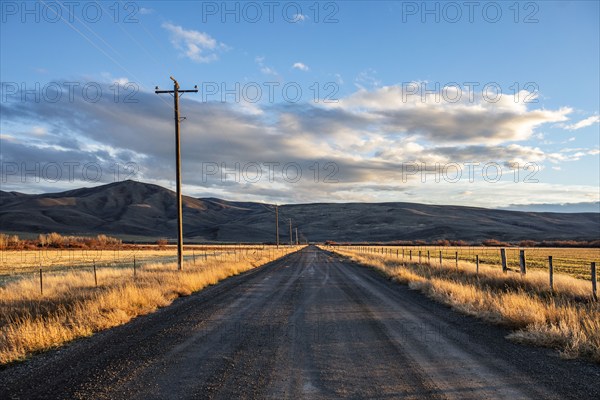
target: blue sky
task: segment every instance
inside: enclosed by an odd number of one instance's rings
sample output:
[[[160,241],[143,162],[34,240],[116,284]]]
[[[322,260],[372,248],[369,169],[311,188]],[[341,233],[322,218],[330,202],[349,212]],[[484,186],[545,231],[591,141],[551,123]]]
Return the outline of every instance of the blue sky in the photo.
[[[511,204],[571,203],[599,201],[599,2],[473,2],[471,8],[463,2],[342,1],[336,2],[67,2],[45,1],[41,2],[3,2],[0,43],[2,94],[2,190],[41,192],[106,183],[126,177],[170,187],[174,186],[172,98],[153,94],[154,87],[171,88],[170,74],[176,77],[184,89],[199,85],[200,93],[182,97],[182,137],[185,193],[190,195],[273,202],[350,201],[408,201],[502,207]],[[58,89],[63,94],[58,101],[52,101]],[[221,97],[225,88],[237,93]],[[68,87],[75,88],[70,100]]]

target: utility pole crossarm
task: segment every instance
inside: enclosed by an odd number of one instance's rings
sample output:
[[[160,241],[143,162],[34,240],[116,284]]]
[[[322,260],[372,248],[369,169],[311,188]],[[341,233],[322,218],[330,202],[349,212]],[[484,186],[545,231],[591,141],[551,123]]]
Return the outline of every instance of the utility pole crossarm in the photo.
[[[158,94],[163,94],[165,93],[172,94],[176,91],[172,90],[155,90],[155,93]],[[193,89],[189,90],[177,90],[178,93],[196,93],[200,90],[196,89]]]

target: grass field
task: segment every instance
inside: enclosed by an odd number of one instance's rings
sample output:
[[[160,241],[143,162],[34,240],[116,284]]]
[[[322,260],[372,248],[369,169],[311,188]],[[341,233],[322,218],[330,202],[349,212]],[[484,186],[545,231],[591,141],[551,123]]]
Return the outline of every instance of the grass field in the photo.
[[[555,273],[563,273],[579,278],[588,280],[591,278],[590,269],[591,262],[596,262],[600,269],[600,248],[506,248],[507,262],[508,268],[515,271],[519,271],[519,250],[525,249],[527,269],[548,270],[548,256],[553,256],[553,266]],[[421,261],[427,261],[428,253],[432,262],[439,262],[439,255],[441,250],[443,262],[455,263],[455,256],[457,251],[459,261],[474,262],[477,254],[481,264],[501,269],[500,248],[492,247],[481,247],[459,246],[455,247],[427,246],[362,246],[374,254],[381,253],[392,256],[398,254],[398,258],[402,259],[402,254],[407,261],[412,251],[412,261],[419,261],[419,252],[421,252]],[[347,249],[359,246],[351,246]]]
[[[139,264],[175,262],[177,253],[176,246],[166,246],[162,249],[158,246],[148,245],[139,246],[129,245],[119,249],[57,249],[51,248],[35,250],[0,250],[0,285],[28,273],[37,273],[40,268],[45,272],[63,271],[81,268],[91,268],[95,262],[96,266],[127,267],[132,267],[134,260]],[[191,261],[210,258],[221,259],[229,255],[234,255],[239,259],[266,247],[262,245],[197,245],[197,246],[184,246],[184,261]]]
[[[402,248],[389,248],[392,252],[377,246],[377,252],[372,251],[376,247],[362,248],[355,246],[329,246],[325,248],[348,257],[364,265],[374,267],[390,278],[420,290],[429,296],[458,310],[490,322],[506,325],[516,330],[508,336],[512,340],[560,349],[564,357],[585,357],[600,362],[600,302],[592,300],[590,281],[559,273],[554,276],[554,291],[549,288],[547,272],[532,269],[524,276],[512,271],[505,274],[498,265],[480,265],[478,273],[464,250],[457,266],[454,258],[456,250],[446,252],[453,257],[445,257],[440,267],[438,250],[436,258],[428,262],[425,254],[419,262],[416,248],[404,248],[406,257],[402,258]],[[578,259],[583,266],[597,254],[594,250],[580,249],[548,249],[548,251],[559,250],[552,254],[560,253],[569,264]],[[491,251],[488,256],[491,264],[494,256]],[[407,250],[413,250],[412,262]],[[539,252],[539,258],[548,253]]]
[[[68,270],[47,271],[43,279],[43,294],[38,277],[25,275],[0,287],[0,365],[25,358],[30,354],[57,346],[74,339],[125,323],[136,316],[149,313],[172,302],[176,297],[188,295],[221,280],[264,264],[302,248],[282,246],[277,250],[274,245],[251,249],[221,249],[219,257],[199,258],[186,261],[181,272],[176,270],[176,263],[161,263],[141,262],[135,276],[130,269],[109,267],[98,268],[96,277],[90,268],[72,268]]]

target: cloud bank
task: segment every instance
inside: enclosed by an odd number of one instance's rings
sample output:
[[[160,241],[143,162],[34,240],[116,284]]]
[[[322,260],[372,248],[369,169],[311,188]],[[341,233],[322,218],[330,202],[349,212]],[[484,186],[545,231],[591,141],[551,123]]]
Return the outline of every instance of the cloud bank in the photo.
[[[198,196],[215,196],[229,199],[277,202],[348,201],[406,201],[499,206],[523,202],[523,197],[539,202],[598,201],[597,188],[585,186],[569,187],[546,183],[523,183],[523,176],[533,171],[522,171],[517,183],[510,165],[534,163],[542,169],[545,163],[559,164],[597,153],[598,149],[564,149],[558,152],[546,152],[540,147],[518,143],[533,137],[543,125],[567,121],[572,110],[566,107],[552,110],[531,108],[507,95],[497,102],[487,102],[482,94],[451,103],[409,94],[398,85],[367,90],[361,89],[335,103],[267,104],[254,105],[260,112],[249,113],[241,103],[201,102],[188,95],[181,100],[182,132],[183,182],[187,194]],[[116,103],[112,96],[104,96],[95,103],[76,96],[71,103],[65,95],[60,103],[9,101],[0,104],[3,117],[2,136],[3,190],[50,191],[110,182],[116,179],[130,178],[172,187],[174,179],[174,149],[172,105],[151,92],[139,91],[135,97],[136,103]],[[193,41],[205,44],[207,49],[218,44],[209,38],[192,34]],[[495,181],[482,173],[497,174],[497,170],[485,166],[495,162],[502,170],[500,179]],[[455,181],[455,163],[462,167],[461,178]],[[62,177],[56,179],[55,168],[54,164],[61,166]],[[100,178],[89,165],[102,167]],[[503,189],[504,196],[497,196],[499,187]],[[104,93],[111,93],[106,82]],[[72,172],[73,179],[67,179],[67,172]]]

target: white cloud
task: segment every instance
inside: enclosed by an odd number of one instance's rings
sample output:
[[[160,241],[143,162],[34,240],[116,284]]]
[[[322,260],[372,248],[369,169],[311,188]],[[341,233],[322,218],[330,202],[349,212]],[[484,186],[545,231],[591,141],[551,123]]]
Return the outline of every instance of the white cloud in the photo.
[[[103,72],[99,74],[103,82],[110,82],[123,86],[133,81],[125,77],[115,77],[109,73],[107,72]]]
[[[298,13],[293,16],[292,22],[301,22],[305,21],[308,17],[305,15]]]
[[[185,30],[180,26],[169,23],[163,23],[162,27],[170,32],[171,36],[171,42],[175,48],[181,51],[181,54],[196,62],[203,63],[209,63],[218,60],[217,51],[228,49],[226,45],[219,42],[206,33],[193,30]]]
[[[336,103],[325,105],[334,108],[340,108],[352,114],[361,116],[375,124],[379,125],[383,131],[391,135],[416,135],[423,139],[438,143],[477,144],[494,145],[506,142],[526,140],[534,135],[536,128],[547,123],[566,121],[573,109],[561,108],[556,110],[536,109],[529,109],[527,103],[515,103],[511,96],[505,95],[497,102],[489,102],[481,93],[472,97],[462,96],[460,101],[450,102],[431,94],[420,95],[412,92],[404,85],[394,85],[368,90],[363,88]]]
[[[16,138],[14,136],[7,134],[0,133],[0,139],[3,140],[12,142],[16,143],[18,142]]]
[[[281,78],[278,72],[273,68],[265,64],[265,57],[263,56],[257,56],[256,58],[255,56],[255,61],[258,65],[261,72],[266,75],[274,77],[279,80],[281,79]]]
[[[381,81],[376,77],[377,72],[373,68],[368,68],[368,69],[359,73],[355,79],[355,86],[359,89],[363,90],[375,88],[379,87],[381,85]]]
[[[31,134],[35,135],[36,136],[43,136],[47,134],[47,130],[45,127],[39,126],[34,126],[31,130]]]
[[[308,71],[309,69],[309,67],[303,63],[299,62],[297,62],[293,64],[292,68],[297,69],[303,71]]]
[[[260,68],[260,70],[263,74],[268,75],[274,76],[278,76],[278,75],[277,71],[272,68],[267,66],[264,66]]]
[[[600,149],[580,148],[562,148],[558,152],[550,153],[546,153],[546,157],[549,161],[554,163],[563,162],[570,162],[577,161],[586,156],[594,156],[600,153]]]
[[[595,116],[591,116],[574,124],[568,125],[564,125],[564,128],[568,130],[577,130],[582,128],[587,127],[600,122],[600,116],[596,115]]]

